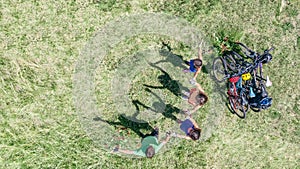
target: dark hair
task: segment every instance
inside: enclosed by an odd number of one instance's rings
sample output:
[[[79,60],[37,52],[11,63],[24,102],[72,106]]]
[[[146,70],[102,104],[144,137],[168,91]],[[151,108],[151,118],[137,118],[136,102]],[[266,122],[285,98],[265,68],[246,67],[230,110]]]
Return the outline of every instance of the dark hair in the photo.
[[[205,94],[201,93],[200,93],[196,96],[196,100],[199,105],[203,105],[207,102],[208,98]]]
[[[199,139],[201,134],[201,129],[196,128],[192,129],[189,133],[189,137],[193,140],[195,141]]]
[[[149,146],[146,150],[146,157],[148,158],[152,158],[155,154],[155,149],[151,146]]]
[[[200,68],[202,65],[202,60],[198,59],[194,59],[194,65],[196,68]]]

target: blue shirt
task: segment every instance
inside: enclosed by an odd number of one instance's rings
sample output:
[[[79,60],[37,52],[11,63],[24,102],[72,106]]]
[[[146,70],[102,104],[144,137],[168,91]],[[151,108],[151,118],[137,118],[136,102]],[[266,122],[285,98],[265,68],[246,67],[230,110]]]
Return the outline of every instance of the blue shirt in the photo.
[[[194,65],[194,60],[190,60],[189,64],[190,68],[189,69],[190,71],[195,73],[197,70]]]
[[[188,134],[188,129],[190,128],[194,128],[194,126],[191,120],[187,119],[183,121],[180,126],[180,129],[186,133],[187,136]]]

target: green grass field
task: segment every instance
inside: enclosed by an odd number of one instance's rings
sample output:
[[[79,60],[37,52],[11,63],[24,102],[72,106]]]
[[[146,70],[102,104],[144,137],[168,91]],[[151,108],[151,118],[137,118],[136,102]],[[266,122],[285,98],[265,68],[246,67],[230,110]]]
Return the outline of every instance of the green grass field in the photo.
[[[300,162],[300,115],[299,61],[300,39],[300,2],[296,0],[271,0],[267,1],[259,0],[231,1],[219,0],[176,1],[158,0],[137,0],[129,1],[115,0],[93,1],[15,1],[1,1],[0,55],[0,168],[281,168],[300,168]],[[96,128],[89,128],[80,120],[74,99],[74,76],[77,65],[83,51],[91,40],[105,25],[118,18],[146,12],[164,13],[184,19],[202,32],[213,44],[215,37],[223,33],[246,44],[251,48],[260,52],[274,45],[273,60],[264,67],[264,73],[270,76],[273,86],[267,89],[273,100],[273,107],[259,113],[249,112],[246,119],[242,120],[229,112],[225,105],[219,103],[219,109],[215,109],[216,99],[214,85],[209,72],[202,72],[198,79],[211,98],[208,104],[198,111],[196,118],[200,126],[207,130],[203,132],[206,137],[199,142],[191,142],[175,139],[152,159],[134,159],[109,153],[103,146],[104,141],[111,144],[108,148],[115,144],[126,144],[105,139],[103,135],[91,135]],[[195,56],[195,51],[189,46],[166,36],[147,34],[127,39],[119,43],[108,53],[95,70],[95,94],[98,105],[107,120],[118,121],[119,106],[115,104],[112,87],[115,81],[122,77],[115,69],[121,70],[132,64],[132,60],[141,58],[145,51],[160,49],[162,42],[169,42],[173,55],[181,55],[186,60]],[[150,97],[149,93],[143,91],[143,84],[159,86],[157,78],[161,72],[147,64],[146,69],[132,77],[130,93],[130,99],[139,100],[147,104],[152,104],[144,96]],[[150,89],[165,97],[166,103],[180,109],[184,106],[179,98],[174,96],[170,89]],[[167,130],[176,124],[167,115],[150,122],[151,126],[158,125]],[[174,80],[188,80],[180,72],[181,68],[172,69],[172,64],[167,63],[159,66],[170,67],[167,71]],[[126,129],[124,136],[130,141],[139,138],[134,134],[125,134],[132,131]],[[209,70],[212,58],[206,54],[204,63]],[[152,56],[151,61],[158,61],[164,57],[159,55],[158,57]],[[111,125],[110,132],[116,132]],[[173,113],[178,118],[180,114]]]

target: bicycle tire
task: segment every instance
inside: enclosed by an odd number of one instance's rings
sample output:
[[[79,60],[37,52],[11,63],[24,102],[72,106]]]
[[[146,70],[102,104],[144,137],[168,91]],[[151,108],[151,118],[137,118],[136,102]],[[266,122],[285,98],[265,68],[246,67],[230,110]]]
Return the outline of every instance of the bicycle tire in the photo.
[[[242,56],[241,56],[237,53],[233,51],[228,52],[225,56],[224,54],[224,60],[225,58],[227,68],[230,73],[235,73],[239,72],[242,67],[247,63],[243,58]]]
[[[214,59],[213,64],[213,74],[216,81],[220,83],[221,82],[222,82],[227,78],[225,78],[227,71],[227,69],[222,58],[220,57],[218,57]]]
[[[237,72],[238,66],[237,67],[237,62],[233,57],[231,54],[228,54],[224,55],[224,57],[226,64],[227,69],[229,69],[229,71],[233,72]]]
[[[246,114],[249,110],[249,106],[247,97],[246,93],[242,92],[241,92],[239,97],[240,101],[240,105],[241,105],[240,109],[237,110],[239,110],[238,113],[242,113],[242,115],[238,114],[237,115],[241,118],[245,118],[246,116]]]
[[[232,97],[229,97],[229,104],[231,109],[234,114],[235,114],[240,118],[244,119],[246,117],[246,113],[243,111],[242,111],[238,108],[237,108],[236,104],[240,101],[236,101],[238,100]]]
[[[235,114],[236,114],[235,101],[235,99],[231,96],[228,97],[228,98],[231,111],[232,112]]]
[[[244,102],[247,100],[245,99],[247,99],[245,94],[243,91],[237,99],[233,99],[232,97],[229,97],[229,103],[232,110],[238,117],[242,119],[246,118],[246,113],[248,112],[249,108],[249,104]],[[237,108],[237,104],[239,104],[238,106]]]

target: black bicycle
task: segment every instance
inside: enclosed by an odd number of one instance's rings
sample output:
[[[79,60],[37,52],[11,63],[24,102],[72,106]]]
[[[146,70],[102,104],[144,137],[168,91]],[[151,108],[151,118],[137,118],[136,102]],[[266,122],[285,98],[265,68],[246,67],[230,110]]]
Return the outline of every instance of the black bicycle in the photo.
[[[263,64],[269,63],[272,59],[272,54],[271,56],[270,52],[275,49],[272,47],[269,49],[265,50],[263,54],[260,54],[255,52],[250,49],[245,45],[241,43],[238,43],[243,47],[243,51],[246,56],[247,57],[252,59],[253,61],[253,67],[251,71],[250,72],[251,80],[247,81],[246,80],[245,86],[248,90],[248,98],[250,106],[250,107],[253,111],[258,112],[262,110],[260,109],[265,109],[271,106],[272,102],[272,98],[269,97],[266,88],[267,79],[263,77],[263,70],[262,68]]]
[[[223,54],[223,55],[218,57],[214,59],[213,64],[213,74],[215,78],[218,82],[222,82],[226,80],[230,74],[235,73],[237,73],[242,66],[244,64],[245,64],[243,57],[240,56],[240,55],[233,51],[228,51]]]
[[[260,111],[261,109],[265,109],[271,106],[272,102],[272,98],[268,97],[268,94],[266,90],[266,84],[267,80],[263,76],[262,65],[267,63],[272,60],[272,55],[269,53],[274,49],[273,47],[269,49],[265,50],[263,54],[260,54],[251,50],[245,45],[241,43],[237,42],[241,46],[241,50],[244,55],[242,55],[234,51],[229,51],[225,53],[221,56],[216,58],[213,63],[213,73],[215,78],[218,82],[222,82],[227,79],[229,79],[229,89],[227,93],[229,97],[230,107],[236,115],[237,114],[240,118],[245,118],[245,114],[248,110],[247,107],[249,104],[251,109],[256,112]],[[241,84],[238,90],[243,91],[238,93],[234,92],[230,92],[230,90],[235,90],[236,86],[232,86],[238,83],[235,79],[239,79]],[[247,59],[252,61],[252,63],[248,62]],[[237,99],[231,99],[233,98],[239,98]],[[236,105],[238,105],[238,109]],[[242,112],[242,114],[238,113]]]

